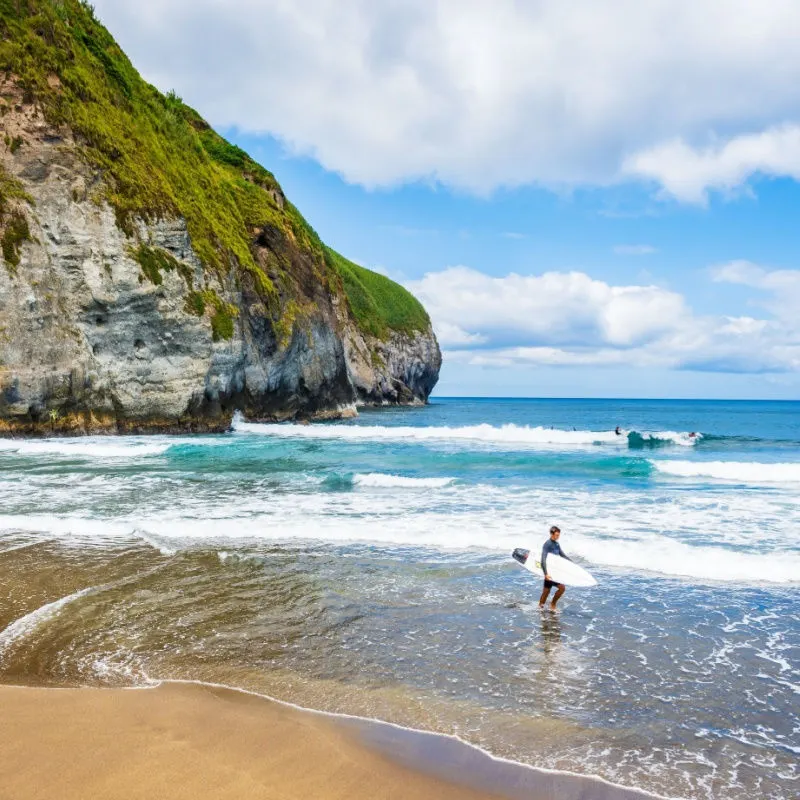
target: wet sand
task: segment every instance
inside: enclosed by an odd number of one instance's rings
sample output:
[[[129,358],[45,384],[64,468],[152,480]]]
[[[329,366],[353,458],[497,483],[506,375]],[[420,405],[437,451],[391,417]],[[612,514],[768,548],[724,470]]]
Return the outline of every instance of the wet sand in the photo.
[[[495,796],[413,770],[367,748],[333,720],[232,691],[201,686],[171,684],[148,690],[54,689],[0,687],[3,745],[0,749],[0,799],[59,798],[67,800],[101,797],[108,800],[169,797],[175,800],[195,798],[279,798],[286,800],[305,798],[464,798],[468,800]]]
[[[132,800],[168,797],[175,799],[261,799],[428,798],[473,800],[504,797],[543,800],[555,797],[625,800],[646,795],[587,778],[534,770],[494,759],[456,740],[357,719],[341,719],[308,712],[245,693],[205,685],[172,683],[149,689],[53,689],[0,686],[0,702],[3,746],[0,750],[0,800],[33,800],[38,798]]]

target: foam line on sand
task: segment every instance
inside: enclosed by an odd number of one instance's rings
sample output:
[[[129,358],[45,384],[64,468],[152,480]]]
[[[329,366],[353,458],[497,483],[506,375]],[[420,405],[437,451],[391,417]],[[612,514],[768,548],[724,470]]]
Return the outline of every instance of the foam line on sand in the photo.
[[[312,797],[322,800],[369,798],[439,798],[443,800],[522,797],[539,800],[557,795],[560,799],[629,800],[653,796],[570,774],[541,772],[500,760],[454,739],[351,718],[343,719],[301,710],[245,692],[207,685],[169,682],[147,690],[105,689],[47,689],[0,686],[0,704],[9,734],[0,750],[0,785],[16,800],[51,796],[69,800],[88,797],[131,800],[167,796],[179,800],[271,798],[290,800]]]

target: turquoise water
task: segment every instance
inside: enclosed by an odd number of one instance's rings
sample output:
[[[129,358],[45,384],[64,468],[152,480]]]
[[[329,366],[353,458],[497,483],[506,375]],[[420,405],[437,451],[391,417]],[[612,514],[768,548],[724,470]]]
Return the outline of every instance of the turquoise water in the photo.
[[[794,797],[798,790],[800,629],[797,610],[800,565],[800,403],[438,399],[425,408],[366,411],[355,421],[314,425],[258,425],[239,419],[229,435],[187,437],[100,437],[35,441],[0,440],[0,680],[123,686],[167,678],[194,678],[250,688],[317,708],[373,716],[417,727],[455,733],[493,752],[538,766],[581,772],[673,797]],[[558,616],[538,611],[539,582],[510,559],[513,547],[540,548],[552,523],[562,527],[562,547],[597,576],[598,588],[567,590]]]

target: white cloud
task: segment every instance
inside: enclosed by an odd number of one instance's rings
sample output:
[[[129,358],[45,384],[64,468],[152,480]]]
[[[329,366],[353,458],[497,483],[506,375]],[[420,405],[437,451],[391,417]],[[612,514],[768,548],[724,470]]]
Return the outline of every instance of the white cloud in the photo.
[[[523,4],[509,0],[405,0],[401,3],[366,0],[140,0],[136,3],[96,0],[97,11],[146,76],[163,89],[174,88],[217,126],[274,134],[294,152],[310,155],[348,180],[371,187],[421,179],[484,194],[500,187],[535,183],[555,187],[583,184],[603,185],[630,178],[657,180],[668,193],[682,200],[701,201],[709,189],[733,189],[755,172],[796,175],[796,134],[800,113],[800,47],[800,4],[791,0],[540,0]]]
[[[491,330],[495,339],[513,335],[517,343],[546,344],[606,343],[624,347],[647,341],[678,325],[688,314],[683,298],[678,294],[653,286],[611,286],[580,272],[549,272],[539,275],[492,277],[467,267],[459,266],[426,275],[420,280],[407,283],[408,287],[421,301],[437,324],[447,324],[486,335]]]
[[[613,247],[613,252],[618,255],[624,255],[637,256],[654,254],[658,249],[650,245],[617,245]]]
[[[762,304],[789,329],[800,330],[800,270],[768,270],[747,260],[737,260],[712,268],[712,279],[717,282],[737,284],[760,290],[768,294]]]
[[[724,264],[713,267],[711,271],[712,279],[716,282],[725,283],[740,284],[750,286],[758,286],[763,279],[765,272],[762,268],[746,260],[735,260]]]
[[[768,270],[747,260],[735,260],[712,268],[712,276],[715,281],[740,284],[754,288],[778,292],[791,292],[800,291],[800,270]]]
[[[440,321],[436,327],[436,331],[437,339],[443,348],[482,344],[488,341],[486,337],[478,333],[468,333],[458,326],[446,321]]]
[[[742,186],[751,175],[785,176],[800,180],[800,125],[786,124],[753,134],[740,135],[708,147],[691,147],[680,139],[661,144],[627,158],[622,169],[632,175],[652,179],[661,184],[665,193],[681,201],[704,204],[708,202],[708,191],[714,189],[730,193]]]
[[[406,284],[427,307],[450,361],[485,367],[573,366],[662,368],[720,372],[751,373],[800,371],[800,271],[768,271],[747,262],[734,262],[712,269],[712,279],[762,287],[771,297],[765,305],[774,315],[766,319],[746,316],[700,316],[693,313],[681,295],[653,285],[613,286],[580,272],[492,277],[466,267],[452,267]]]

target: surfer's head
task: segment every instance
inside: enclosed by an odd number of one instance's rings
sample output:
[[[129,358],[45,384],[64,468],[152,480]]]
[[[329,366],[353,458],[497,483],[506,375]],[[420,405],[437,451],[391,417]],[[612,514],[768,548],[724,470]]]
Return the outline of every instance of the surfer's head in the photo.
[[[560,532],[561,532],[559,527],[555,525],[553,525],[550,529],[550,536],[552,539],[556,539],[560,536]]]

